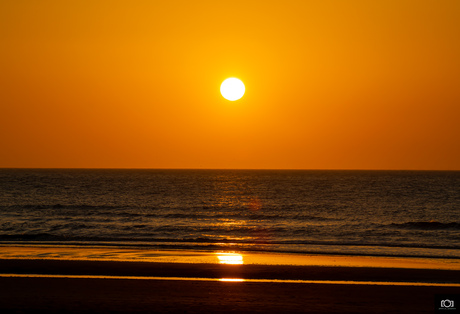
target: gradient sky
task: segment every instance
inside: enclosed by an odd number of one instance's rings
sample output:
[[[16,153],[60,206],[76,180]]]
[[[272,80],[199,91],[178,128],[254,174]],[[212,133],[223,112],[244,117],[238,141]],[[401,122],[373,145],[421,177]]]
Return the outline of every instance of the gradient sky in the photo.
[[[388,0],[214,1],[99,1],[95,0],[43,1],[15,0],[0,2],[0,167],[147,168],[398,169],[425,169],[460,170],[460,0]],[[226,77],[238,77],[246,84],[246,95],[233,103],[222,98],[218,87]]]

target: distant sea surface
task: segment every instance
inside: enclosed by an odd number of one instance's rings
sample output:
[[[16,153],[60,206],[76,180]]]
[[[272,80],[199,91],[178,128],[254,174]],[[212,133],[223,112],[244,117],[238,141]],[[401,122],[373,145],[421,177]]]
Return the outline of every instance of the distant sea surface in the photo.
[[[126,248],[167,249],[225,251],[259,251],[280,252],[460,258],[460,171],[341,171],[211,170],[116,170],[44,169],[0,169],[0,245],[57,245],[104,246]]]

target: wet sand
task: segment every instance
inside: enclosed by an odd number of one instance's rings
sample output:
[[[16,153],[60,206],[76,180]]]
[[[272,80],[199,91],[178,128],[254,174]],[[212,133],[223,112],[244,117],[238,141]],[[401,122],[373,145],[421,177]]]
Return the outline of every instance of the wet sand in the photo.
[[[231,313],[393,313],[434,313],[434,298],[436,294],[460,294],[460,272],[455,261],[442,261],[443,267],[427,267],[411,268],[405,263],[398,267],[393,262],[377,267],[369,267],[369,261],[377,262],[371,258],[363,265],[360,258],[347,257],[347,263],[355,260],[354,266],[340,265],[335,256],[323,256],[325,260],[335,261],[325,265],[312,265],[294,262],[290,265],[261,263],[228,264],[216,262],[207,263],[144,261],[43,259],[17,258],[0,259],[0,313],[68,312],[72,313]],[[220,279],[239,279],[235,281],[220,281]],[[293,260],[284,255],[286,261]],[[432,266],[438,263],[428,261]]]
[[[0,261],[0,274],[19,274],[91,276],[109,277],[113,276],[177,278],[239,279],[248,280],[267,280],[328,281],[349,281],[369,283],[389,282],[422,283],[433,284],[437,283],[454,284],[460,284],[460,270],[391,268],[377,267],[312,266],[284,265],[232,265],[212,263],[164,263],[142,262],[107,261],[50,260],[5,259]]]

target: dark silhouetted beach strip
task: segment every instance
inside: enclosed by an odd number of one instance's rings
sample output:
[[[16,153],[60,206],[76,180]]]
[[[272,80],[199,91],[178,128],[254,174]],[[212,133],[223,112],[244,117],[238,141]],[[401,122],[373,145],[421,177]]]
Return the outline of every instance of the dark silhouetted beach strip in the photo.
[[[111,261],[49,260],[13,259],[2,259],[0,263],[0,308],[2,313],[6,312],[34,313],[38,311],[50,313],[66,312],[71,313],[130,313],[134,312],[155,313],[231,313],[287,313],[291,312],[316,313],[433,313],[435,294],[460,294],[460,270],[356,267],[266,265],[237,265],[190,263],[166,263]],[[249,281],[218,281],[223,278],[244,279]],[[435,284],[457,284],[457,286],[440,286]],[[306,282],[285,282],[288,280],[303,280]],[[158,276],[164,279],[147,279]],[[252,280],[266,280],[260,283]],[[402,286],[393,283],[407,283]],[[40,275],[45,277],[35,277],[30,275]],[[18,275],[31,277],[12,277]],[[52,276],[61,275],[58,279]]]

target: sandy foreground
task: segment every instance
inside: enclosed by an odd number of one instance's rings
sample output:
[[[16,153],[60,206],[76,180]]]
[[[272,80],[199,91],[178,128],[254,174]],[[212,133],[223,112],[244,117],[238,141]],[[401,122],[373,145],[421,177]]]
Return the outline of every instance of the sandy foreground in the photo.
[[[81,258],[85,254],[80,252],[79,258],[66,258],[46,255],[54,249],[42,248],[38,255],[16,256],[22,250],[9,247],[10,253],[0,253],[0,313],[34,313],[38,312],[55,313],[131,313],[135,312],[152,313],[255,313],[435,313],[435,295],[460,295],[460,271],[457,260],[402,259],[398,267],[398,259],[333,256],[314,256],[220,253],[182,252],[186,259],[179,258],[181,252],[148,252],[155,257],[151,260],[127,258],[118,258],[124,253],[132,255],[132,251],[117,251],[117,258]],[[76,251],[85,250],[76,247]]]

